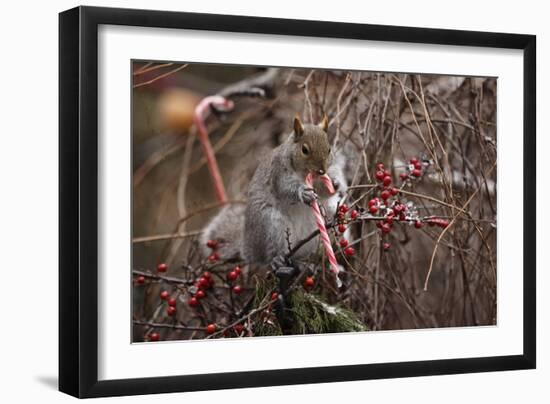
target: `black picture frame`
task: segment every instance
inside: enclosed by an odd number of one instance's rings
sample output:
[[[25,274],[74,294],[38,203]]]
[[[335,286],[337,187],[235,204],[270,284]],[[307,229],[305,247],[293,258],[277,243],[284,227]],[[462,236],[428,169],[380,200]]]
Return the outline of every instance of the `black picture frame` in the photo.
[[[536,144],[536,36],[527,35],[311,21],[159,11],[86,7],[79,7],[60,13],[59,18],[59,218],[59,390],[77,397],[96,397],[314,383],[524,369],[533,369],[536,365],[536,212],[535,206],[536,186],[535,150]],[[98,28],[100,24],[235,32],[414,43],[519,49],[523,51],[524,69],[523,111],[524,171],[523,200],[528,209],[524,209],[523,250],[523,351],[520,355],[342,366],[275,370],[98,381],[98,93]]]

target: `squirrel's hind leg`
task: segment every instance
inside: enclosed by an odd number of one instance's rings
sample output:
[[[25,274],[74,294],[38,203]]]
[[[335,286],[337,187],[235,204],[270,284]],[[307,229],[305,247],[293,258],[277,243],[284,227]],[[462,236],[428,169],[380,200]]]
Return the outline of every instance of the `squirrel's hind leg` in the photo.
[[[289,226],[286,217],[278,210],[269,206],[263,206],[259,208],[252,206],[253,214],[246,215],[245,225],[243,229],[244,249],[244,257],[248,263],[255,265],[266,266],[270,266],[275,257],[286,254],[288,250],[286,238],[286,231]]]
[[[207,246],[208,240],[213,240],[218,244],[216,251],[222,259],[237,259],[242,258],[242,232],[244,221],[244,217],[245,205],[241,204],[234,204],[223,207],[219,212],[208,224],[204,229],[200,238],[201,248],[204,256],[208,256],[212,252]]]

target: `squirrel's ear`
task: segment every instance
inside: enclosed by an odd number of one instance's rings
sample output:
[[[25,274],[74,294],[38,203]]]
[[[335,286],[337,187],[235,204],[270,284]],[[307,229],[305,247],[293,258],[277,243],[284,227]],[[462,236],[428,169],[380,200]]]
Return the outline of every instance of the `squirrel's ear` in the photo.
[[[302,123],[297,114],[294,119],[294,131],[296,140],[302,136],[304,132],[304,128]]]
[[[327,113],[323,114],[323,118],[321,122],[320,122],[318,126],[324,131],[327,132],[328,126],[328,119],[326,114]]]

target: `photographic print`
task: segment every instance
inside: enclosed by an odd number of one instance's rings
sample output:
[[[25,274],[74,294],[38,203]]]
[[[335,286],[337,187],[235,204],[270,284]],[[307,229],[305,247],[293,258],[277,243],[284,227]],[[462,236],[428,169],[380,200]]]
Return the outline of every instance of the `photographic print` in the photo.
[[[427,74],[230,65],[148,60],[131,61],[132,89],[132,274],[132,342],[261,337],[453,327],[491,326],[497,324],[497,119],[497,78]]]

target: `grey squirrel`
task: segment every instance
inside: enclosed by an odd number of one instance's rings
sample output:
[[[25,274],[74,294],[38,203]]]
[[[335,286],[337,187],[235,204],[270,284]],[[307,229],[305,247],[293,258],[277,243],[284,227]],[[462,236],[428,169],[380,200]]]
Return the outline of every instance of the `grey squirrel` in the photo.
[[[294,130],[290,136],[259,164],[250,183],[246,205],[227,205],[212,219],[203,232],[200,243],[205,247],[207,240],[216,240],[219,246],[218,253],[222,259],[241,258],[251,264],[259,266],[271,265],[273,260],[288,252],[287,231],[291,246],[304,239],[317,229],[313,213],[309,205],[317,198],[324,207],[328,216],[332,216],[347,187],[343,171],[344,161],[343,156],[336,158],[332,156],[327,134],[328,122],[326,115],[318,125],[302,123],[297,116],[294,120]],[[319,179],[314,182],[314,189],[306,188],[305,178],[309,171],[318,175],[327,174],[332,180],[337,193],[330,196]],[[306,258],[317,250],[319,240],[315,237],[299,249],[294,258],[298,260]]]

